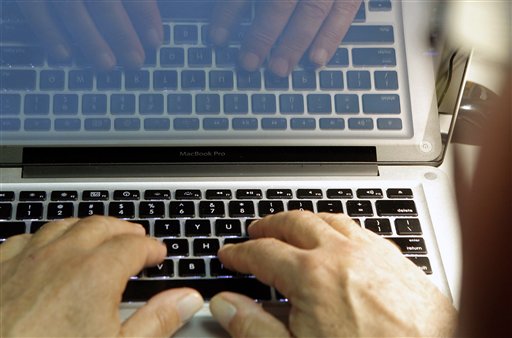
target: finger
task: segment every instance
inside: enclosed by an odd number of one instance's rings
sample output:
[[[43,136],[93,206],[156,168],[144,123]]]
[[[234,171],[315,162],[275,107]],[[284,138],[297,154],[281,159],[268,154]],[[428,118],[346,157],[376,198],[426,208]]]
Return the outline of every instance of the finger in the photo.
[[[222,45],[228,42],[231,30],[238,21],[242,12],[247,6],[248,4],[246,0],[227,0],[218,2],[215,6],[211,20],[211,24],[209,32],[211,41],[216,45]]]
[[[19,1],[18,4],[25,17],[32,27],[34,32],[38,35],[46,49],[49,57],[59,61],[63,61],[69,59],[71,56],[71,50],[66,38],[55,22],[46,2],[44,1]]]
[[[65,233],[80,220],[76,218],[69,218],[67,219],[50,222],[45,224],[32,236],[30,244],[30,252],[38,249],[61,237]]]
[[[297,4],[297,0],[289,0],[285,1],[265,1],[258,7],[256,16],[252,24],[243,41],[240,53],[240,62],[242,67],[249,71],[255,71],[260,67],[286,25],[294,10]]]
[[[108,1],[96,0],[89,0],[87,4],[88,9],[96,25],[104,37],[115,54],[117,59],[120,64],[130,68],[135,68],[139,67],[143,64],[145,56],[144,50],[137,34],[127,13],[120,0],[112,0]],[[139,3],[139,1],[134,2]]]
[[[9,238],[0,245],[0,263],[11,259],[18,255],[25,248],[27,244],[30,240],[32,236],[31,234],[23,234],[15,236]]]
[[[317,216],[328,224],[339,233],[343,235],[348,238],[353,239],[357,238],[362,239],[368,238],[368,232],[356,223],[353,219],[348,216],[344,214],[318,213]]]
[[[210,301],[210,309],[214,318],[220,323],[223,328],[227,330],[232,337],[289,337],[290,333],[284,324],[263,309],[262,306],[256,303],[251,299],[245,296],[233,293],[223,292],[213,297]]]
[[[120,336],[131,337],[168,337],[172,335],[202,307],[204,302],[201,296],[197,291],[186,288],[174,289],[163,292],[150,299],[144,306],[140,308],[130,317],[124,322],[121,328]]]
[[[156,0],[146,0],[144,1],[124,1],[123,3],[130,18],[144,45],[151,48],[157,48],[163,43],[163,28],[161,18]]]
[[[97,29],[94,22],[90,16],[87,9],[82,1],[60,1],[54,4],[53,8],[61,21],[69,32],[73,40],[80,48],[85,57],[93,63],[98,68],[104,70],[110,69],[114,67],[117,61],[111,49],[107,43],[103,38]]]
[[[256,238],[273,237],[302,249],[312,249],[320,245],[321,241],[336,233],[326,222],[314,214],[308,211],[289,211],[266,217],[250,225],[248,231],[251,238]]]
[[[99,216],[92,216],[83,219],[76,223],[76,225],[70,228],[61,238],[61,239],[66,241],[67,244],[76,248],[88,249],[93,248],[110,239],[118,235],[127,234],[132,234],[145,235],[145,229],[139,224],[128,222],[111,217]]]
[[[321,27],[310,48],[309,59],[315,64],[319,66],[325,66],[335,53],[343,38],[347,32],[360,6],[361,0],[336,0],[328,16]]]
[[[122,234],[113,237],[96,248],[90,257],[90,262],[98,273],[106,272],[108,282],[113,283],[114,287],[124,287],[124,284],[119,284],[119,281],[125,281],[137,274],[145,267],[153,266],[161,262],[165,257],[167,251],[165,245],[157,239],[135,234]]]
[[[300,259],[301,250],[273,238],[263,238],[265,239],[252,240],[236,245],[226,245],[219,250],[218,255],[220,260],[226,268],[246,274],[252,274],[263,283],[275,287],[287,297],[293,289],[294,281],[299,271]],[[292,283],[287,282],[292,279]]]
[[[301,0],[285,31],[272,55],[269,64],[270,70],[281,77],[288,76],[312,42],[321,26],[324,20],[328,15],[333,5],[333,0]]]

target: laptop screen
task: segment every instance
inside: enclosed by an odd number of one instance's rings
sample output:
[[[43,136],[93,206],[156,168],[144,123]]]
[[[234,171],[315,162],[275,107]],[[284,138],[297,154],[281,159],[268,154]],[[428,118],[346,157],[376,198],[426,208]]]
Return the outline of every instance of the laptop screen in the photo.
[[[424,14],[425,5],[396,1],[355,1],[342,17],[336,9],[326,8],[321,19],[308,14],[306,9],[269,1],[161,0],[118,3],[92,1],[87,3],[2,1],[0,45],[0,155],[2,164],[74,163],[87,155],[85,161],[117,163],[202,162],[216,161],[269,162],[424,162],[436,160],[442,152],[435,90],[433,50],[427,40],[430,23]],[[331,36],[334,30],[341,41],[333,46],[321,38]]]

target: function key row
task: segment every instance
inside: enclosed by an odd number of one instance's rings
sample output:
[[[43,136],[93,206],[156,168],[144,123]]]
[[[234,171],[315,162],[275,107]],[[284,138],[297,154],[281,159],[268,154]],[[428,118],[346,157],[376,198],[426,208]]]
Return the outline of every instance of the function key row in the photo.
[[[117,190],[113,191],[113,199],[118,201],[139,200],[143,197],[144,200],[171,200],[171,190],[146,190],[143,195],[139,190],[128,190]],[[291,199],[295,196],[299,199],[320,199],[324,197],[323,189],[297,189],[294,196],[292,189],[266,189],[266,199]],[[370,189],[357,189],[354,196],[352,189],[326,189],[326,195],[328,199],[351,199],[355,196],[359,198],[374,199],[379,199],[385,197],[382,189]],[[53,201],[78,201],[80,194],[77,190],[59,190],[50,192],[50,199]],[[81,194],[81,199],[85,201],[102,201],[109,200],[111,197],[109,190],[84,190]],[[203,198],[203,194],[201,190],[197,189],[179,189],[174,192],[174,199],[181,200],[199,200]],[[229,200],[234,197],[231,189],[207,189],[204,195],[206,199],[213,200]],[[20,191],[18,198],[19,201],[45,201],[47,198],[47,191]],[[236,199],[261,199],[265,196],[261,189],[237,189],[235,193]],[[393,199],[397,198],[404,199],[413,198],[413,194],[412,189],[406,188],[402,189],[396,188],[391,188],[386,190],[387,197]],[[14,191],[0,191],[0,202],[10,202],[15,201],[16,195]]]

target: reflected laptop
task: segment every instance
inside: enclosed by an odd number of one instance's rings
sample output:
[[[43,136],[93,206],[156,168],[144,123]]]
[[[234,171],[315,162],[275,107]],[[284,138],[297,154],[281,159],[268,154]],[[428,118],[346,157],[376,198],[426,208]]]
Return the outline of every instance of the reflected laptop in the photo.
[[[252,220],[289,209],[347,213],[362,226],[395,242],[406,256],[416,263],[446,295],[454,296],[459,263],[457,217],[450,185],[443,173],[434,167],[442,162],[445,150],[439,126],[433,53],[427,39],[430,26],[427,3],[374,0],[364,1],[349,31],[330,63],[324,69],[313,69],[304,61],[286,78],[275,77],[264,69],[251,73],[236,69],[236,56],[255,9],[248,9],[228,46],[218,48],[210,46],[207,37],[209,15],[214,0],[186,1],[169,0],[158,2],[164,22],[165,42],[159,50],[147,52],[146,63],[139,71],[118,69],[105,73],[95,72],[79,55],[67,64],[55,64],[46,58],[13,1],[2,1],[0,57],[0,239],[26,232],[34,232],[48,220],[104,214],[143,224],[148,233],[167,243],[168,258],[160,265],[143,271],[129,280],[123,299],[123,317],[158,291],[185,285],[199,290],[207,300],[221,290],[240,292],[268,305],[271,310],[284,313],[287,301],[279,293],[250,276],[241,276],[224,268],[215,255],[221,245],[246,241],[246,227]],[[205,307],[178,335],[214,335],[222,333]],[[454,83],[460,92],[464,71]]]

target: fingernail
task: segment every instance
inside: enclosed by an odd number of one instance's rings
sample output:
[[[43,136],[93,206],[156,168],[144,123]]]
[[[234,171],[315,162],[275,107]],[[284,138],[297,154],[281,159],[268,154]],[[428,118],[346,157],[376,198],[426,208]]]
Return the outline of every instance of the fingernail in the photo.
[[[147,37],[147,42],[150,46],[155,47],[155,48],[160,46],[162,43],[162,38],[158,31],[154,28],[152,28],[147,31],[146,39]]]
[[[108,52],[102,52],[99,57],[99,61],[104,68],[109,69],[114,67],[116,63],[115,57],[110,53]]]
[[[269,65],[270,70],[277,75],[283,77],[285,77],[289,75],[289,65],[288,61],[280,57],[276,57],[278,58],[272,58]]]
[[[311,61],[317,65],[321,66],[325,66],[329,60],[328,59],[328,54],[327,50],[323,49],[318,49],[313,52],[311,56]]]
[[[242,67],[249,71],[254,71],[258,69],[260,65],[260,60],[259,56],[251,52],[249,52],[244,54],[241,61],[242,61]]]
[[[177,308],[181,321],[184,322],[188,321],[203,305],[203,299],[195,292],[188,294],[179,300],[177,304]]]
[[[224,328],[228,328],[229,324],[234,316],[236,315],[237,310],[235,306],[227,301],[223,297],[218,296],[211,299],[210,304],[210,310],[213,316]]]
[[[210,36],[214,44],[223,44],[228,40],[229,34],[228,30],[224,28],[215,28],[210,31]]]

